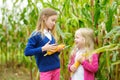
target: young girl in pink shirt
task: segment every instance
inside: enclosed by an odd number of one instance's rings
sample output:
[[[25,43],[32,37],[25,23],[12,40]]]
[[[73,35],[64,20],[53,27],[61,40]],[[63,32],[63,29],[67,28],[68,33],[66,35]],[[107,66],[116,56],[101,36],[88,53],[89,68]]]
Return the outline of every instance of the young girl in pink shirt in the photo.
[[[98,68],[98,54],[94,53],[90,54],[91,55],[86,55],[86,53],[89,53],[93,51],[94,49],[94,34],[92,29],[88,28],[81,28],[77,30],[75,34],[75,44],[74,48],[71,53],[70,58],[70,60],[68,66],[69,70],[72,74],[71,76],[71,80],[95,80],[95,73],[97,72]],[[77,65],[75,64],[77,61]]]

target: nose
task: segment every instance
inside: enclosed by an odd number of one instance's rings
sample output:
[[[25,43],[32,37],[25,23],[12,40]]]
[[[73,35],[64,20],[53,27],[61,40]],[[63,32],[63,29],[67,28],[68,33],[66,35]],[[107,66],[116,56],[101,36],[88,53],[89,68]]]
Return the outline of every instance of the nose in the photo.
[[[74,43],[76,40],[77,39],[74,39]]]
[[[57,23],[53,22],[53,26],[54,25]]]

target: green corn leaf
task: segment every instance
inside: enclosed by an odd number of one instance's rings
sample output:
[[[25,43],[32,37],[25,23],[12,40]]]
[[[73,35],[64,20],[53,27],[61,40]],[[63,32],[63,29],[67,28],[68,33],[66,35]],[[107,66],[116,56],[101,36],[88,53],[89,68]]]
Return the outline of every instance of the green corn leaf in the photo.
[[[112,66],[116,65],[120,64],[120,60],[118,61],[117,61],[111,64],[112,65],[114,65]]]

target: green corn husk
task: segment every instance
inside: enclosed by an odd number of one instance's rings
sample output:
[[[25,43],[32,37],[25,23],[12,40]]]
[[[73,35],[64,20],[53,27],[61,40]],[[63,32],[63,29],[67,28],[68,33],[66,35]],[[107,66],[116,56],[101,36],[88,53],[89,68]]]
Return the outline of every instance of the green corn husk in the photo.
[[[94,51],[87,53],[83,54],[83,56],[88,57],[90,55],[95,53],[100,54],[101,52],[110,51],[116,50],[120,48],[120,44],[109,44],[111,45],[107,45],[94,50]]]
[[[86,53],[83,55],[82,56],[88,57],[90,55],[96,53],[98,54],[102,52],[109,51],[116,50],[120,48],[120,44],[109,44],[111,45],[104,46],[94,50],[94,51],[87,53]],[[77,69],[80,64],[81,63],[76,62],[74,62],[77,64],[74,64]],[[73,74],[72,72],[71,75]]]
[[[91,52],[87,54],[90,54],[88,55],[95,53],[99,54],[99,53],[103,52],[108,51],[116,50],[120,48],[120,44],[109,44],[111,45],[104,46],[94,50],[94,51]]]
[[[98,53],[106,51],[108,51],[116,46],[116,44],[109,44],[111,45],[104,46],[94,50],[93,53]]]

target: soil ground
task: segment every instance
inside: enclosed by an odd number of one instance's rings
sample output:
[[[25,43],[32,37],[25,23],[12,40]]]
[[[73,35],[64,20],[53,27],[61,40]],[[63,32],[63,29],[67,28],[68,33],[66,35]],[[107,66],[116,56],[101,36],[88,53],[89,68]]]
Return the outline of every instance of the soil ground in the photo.
[[[27,71],[27,69],[23,67],[15,68],[3,66],[0,66],[0,80],[30,80],[30,73],[28,69]]]

